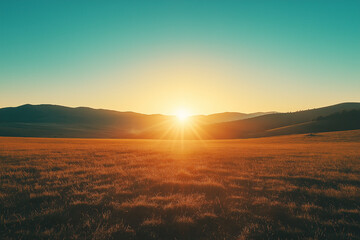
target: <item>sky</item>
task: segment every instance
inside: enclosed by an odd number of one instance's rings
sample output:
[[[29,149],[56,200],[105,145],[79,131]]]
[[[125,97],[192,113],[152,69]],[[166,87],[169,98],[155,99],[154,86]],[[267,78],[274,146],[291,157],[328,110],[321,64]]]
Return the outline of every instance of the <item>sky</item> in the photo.
[[[283,112],[301,110],[345,102],[360,102],[360,1],[293,1],[289,0],[268,1],[192,0],[186,1],[154,0],[94,1],[69,1],[0,0],[0,107],[17,106],[24,104],[55,104],[75,107],[80,106],[146,113],[173,114],[181,109],[191,114],[206,114],[230,111],[242,112],[275,111]]]

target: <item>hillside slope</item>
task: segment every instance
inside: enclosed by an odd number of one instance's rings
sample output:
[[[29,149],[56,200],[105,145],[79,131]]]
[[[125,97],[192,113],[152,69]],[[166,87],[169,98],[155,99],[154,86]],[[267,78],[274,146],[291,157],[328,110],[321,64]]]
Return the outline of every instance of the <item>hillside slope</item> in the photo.
[[[360,110],[360,103],[342,103],[336,105],[320,108],[290,113],[281,113],[271,114],[243,120],[215,124],[207,126],[207,130],[213,138],[243,138],[267,136],[269,135],[269,130],[276,129],[288,126],[294,126],[298,124],[302,124],[316,120],[318,118],[344,111],[356,110]],[[275,135],[301,133],[296,130],[295,132],[296,127],[294,127],[294,131],[274,132],[270,135]],[[306,129],[306,124],[300,128]],[[326,123],[324,122],[320,122],[319,125]],[[310,132],[313,130],[308,130],[304,132]]]
[[[291,113],[278,113],[252,117],[263,113],[246,114],[240,113],[224,113],[194,116],[190,118],[187,124],[180,124],[175,116],[169,116],[157,114],[149,115],[130,112],[120,112],[108,110],[87,108],[83,107],[73,108],[54,105],[25,105],[18,107],[0,109],[0,136],[38,137],[93,138],[173,138],[196,139],[222,139],[258,137],[329,131],[360,129],[359,113],[360,109],[360,103],[344,103],[336,105]],[[247,118],[242,120],[230,121],[235,118]]]
[[[177,117],[157,114],[150,115],[131,112],[121,112],[109,110],[80,107],[74,108],[55,105],[32,105],[28,104],[17,107],[0,108],[0,136],[39,137],[47,137],[106,138],[159,138],[170,128],[176,132],[178,126],[173,126],[177,121]],[[207,115],[200,115],[191,117],[191,121],[204,125],[212,123],[225,122],[262,115],[267,113],[257,113],[247,114],[234,112],[232,113],[222,113]]]
[[[224,113],[219,113],[207,115],[197,115],[190,118],[193,119],[193,120],[209,124],[217,123],[234,121],[252,118],[265,115],[277,113],[275,112],[260,112],[245,114],[246,113],[232,112],[222,112]]]
[[[169,118],[167,116],[159,115],[148,115],[131,112],[120,112],[108,110],[87,108],[83,107],[73,108],[54,105],[25,105],[13,108],[6,108],[0,109],[0,135],[5,136],[61,137],[95,137],[124,138],[131,137],[150,125],[154,125]]]
[[[293,134],[322,132],[339,131],[358,129],[360,129],[360,110],[352,110],[348,111],[344,110],[346,111],[339,112],[323,117],[322,116],[312,121],[307,122],[269,130],[266,133],[267,136],[286,135]]]

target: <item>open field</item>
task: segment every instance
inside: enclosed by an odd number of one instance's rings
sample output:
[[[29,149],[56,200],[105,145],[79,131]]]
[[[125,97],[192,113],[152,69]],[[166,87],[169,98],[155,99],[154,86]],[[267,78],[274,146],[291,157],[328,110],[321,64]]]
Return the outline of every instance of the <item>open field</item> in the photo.
[[[0,239],[7,239],[360,239],[360,130],[346,132],[324,133],[315,136],[299,135],[258,139],[210,141],[128,140],[0,138]]]

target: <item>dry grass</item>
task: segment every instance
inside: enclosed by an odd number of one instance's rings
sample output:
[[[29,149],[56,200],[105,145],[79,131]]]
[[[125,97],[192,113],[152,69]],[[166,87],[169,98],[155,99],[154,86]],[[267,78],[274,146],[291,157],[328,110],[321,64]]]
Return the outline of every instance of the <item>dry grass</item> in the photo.
[[[360,239],[360,131],[325,134],[315,137],[295,136],[259,139],[210,141],[114,140],[0,138],[0,239],[7,239]]]

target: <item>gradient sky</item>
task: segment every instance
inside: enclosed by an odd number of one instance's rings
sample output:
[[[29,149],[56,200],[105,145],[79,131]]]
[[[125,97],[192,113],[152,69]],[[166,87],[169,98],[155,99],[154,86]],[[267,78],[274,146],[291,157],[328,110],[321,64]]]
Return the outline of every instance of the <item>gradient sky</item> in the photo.
[[[145,113],[157,113],[172,114],[179,109],[185,109],[193,114],[205,114],[228,111],[250,112],[261,111],[291,111],[317,107],[349,101],[360,101],[360,1],[228,1],[224,0],[154,1],[63,1],[0,0],[0,107],[46,103],[70,106],[84,106]]]

